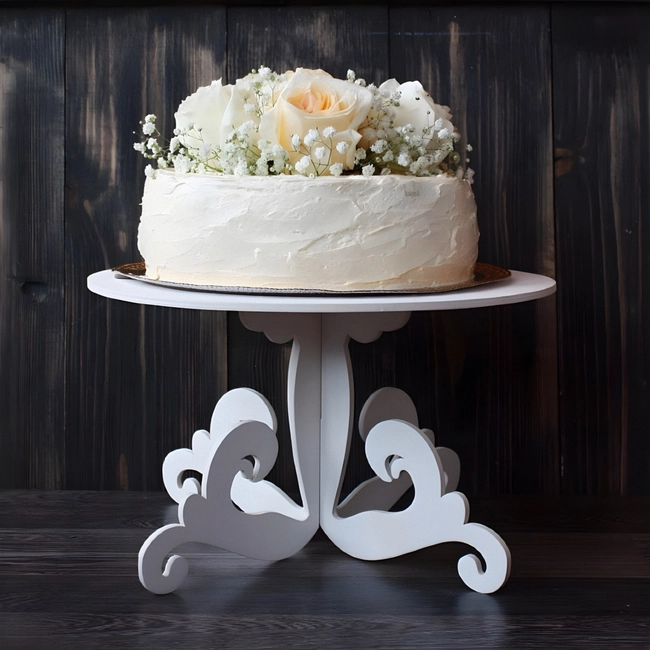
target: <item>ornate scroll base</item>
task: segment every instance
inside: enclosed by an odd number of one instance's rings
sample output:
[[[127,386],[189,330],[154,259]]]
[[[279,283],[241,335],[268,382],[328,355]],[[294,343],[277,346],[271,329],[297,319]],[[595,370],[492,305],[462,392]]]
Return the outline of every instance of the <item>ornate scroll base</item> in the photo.
[[[362,343],[376,340],[382,332],[396,330],[407,323],[410,313],[352,314],[269,314],[243,313],[239,315],[246,328],[262,332],[277,344],[294,340],[289,365],[288,406],[291,441],[303,506],[297,504],[278,487],[264,479],[277,458],[276,417],[265,397],[250,389],[236,389],[224,394],[215,407],[209,431],[196,431],[190,448],[170,452],[163,465],[164,484],[171,497],[179,504],[179,523],[165,526],[154,532],[143,545],[138,558],[141,584],[154,593],[169,593],[178,587],[189,570],[185,558],[171,554],[178,545],[191,541],[209,543],[256,559],[277,560],[293,555],[309,541],[319,526],[343,552],[365,560],[386,559],[444,542],[459,541],[474,547],[483,556],[485,570],[476,554],[463,556],[458,563],[459,576],[471,589],[483,593],[495,592],[508,580],[511,554],[501,538],[482,524],[468,523],[469,505],[465,495],[455,491],[460,473],[459,457],[450,449],[435,446],[433,431],[419,428],[415,407],[406,393],[394,388],[383,388],[371,395],[362,409],[359,425],[369,463],[377,475],[359,486],[340,504],[340,493],[348,458],[352,428],[353,382],[348,347],[350,337]],[[407,509],[397,512],[388,511],[412,484],[416,497]],[[202,481],[183,477],[189,469],[202,473]]]

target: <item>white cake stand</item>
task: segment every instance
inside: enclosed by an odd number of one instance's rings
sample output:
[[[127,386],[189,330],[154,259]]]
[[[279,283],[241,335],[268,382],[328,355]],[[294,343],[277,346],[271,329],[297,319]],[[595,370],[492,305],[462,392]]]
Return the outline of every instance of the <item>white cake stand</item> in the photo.
[[[244,325],[278,343],[293,341],[289,365],[287,397],[291,440],[302,506],[265,478],[277,459],[276,416],[268,401],[255,390],[240,388],[227,392],[216,404],[209,429],[195,432],[191,448],[170,452],[163,464],[164,485],[179,507],[179,523],[161,527],[146,540],[139,554],[139,579],[149,591],[161,594],[176,590],[188,572],[187,560],[171,552],[184,542],[203,542],[254,558],[276,560],[292,556],[308,542],[320,526],[341,551],[365,560],[387,559],[443,542],[455,541],[469,544],[483,556],[485,569],[476,554],[462,556],[458,563],[458,573],[468,587],[482,593],[493,593],[506,582],[510,569],[510,552],[499,535],[479,523],[468,523],[469,505],[465,496],[456,490],[460,472],[459,457],[449,448],[436,447],[432,430],[421,428],[411,398],[396,388],[382,388],[370,396],[361,412],[359,426],[368,460],[376,476],[357,487],[343,502],[339,502],[351,440],[354,388],[348,348],[350,337],[364,344],[375,340],[384,332],[403,328],[413,310],[452,310],[508,304],[546,297],[555,291],[555,282],[548,277],[514,271],[509,278],[493,284],[448,293],[356,296],[246,295],[180,290],[117,277],[109,269],[88,277],[88,288],[99,295],[132,303],[190,309],[238,311]],[[412,484],[416,495],[408,508],[398,512],[388,511]],[[183,478],[189,469],[202,473],[202,481]]]

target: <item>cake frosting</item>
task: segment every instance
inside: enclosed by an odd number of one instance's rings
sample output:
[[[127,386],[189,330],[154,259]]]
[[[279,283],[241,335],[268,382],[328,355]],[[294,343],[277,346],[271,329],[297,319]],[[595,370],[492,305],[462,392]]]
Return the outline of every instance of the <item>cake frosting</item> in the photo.
[[[435,289],[462,284],[472,279],[478,251],[478,231],[474,198],[469,181],[445,174],[427,177],[391,174],[382,176],[347,175],[312,178],[297,175],[257,176],[218,175],[159,170],[155,176],[146,179],[137,246],[145,259],[148,278],[186,284],[268,288],[342,291]]]
[[[142,141],[133,145],[148,161],[138,242],[149,279],[203,286],[350,292],[379,290],[402,291],[453,288],[472,280],[478,249],[476,207],[471,187],[473,171],[465,166],[470,145],[462,147],[448,107],[436,103],[418,81],[387,80],[379,85],[369,84],[349,70],[345,79],[336,79],[325,71],[300,68],[279,74],[262,65],[231,85],[216,80],[184,99],[175,114],[174,136],[161,142],[155,114],[148,114],[142,122]]]

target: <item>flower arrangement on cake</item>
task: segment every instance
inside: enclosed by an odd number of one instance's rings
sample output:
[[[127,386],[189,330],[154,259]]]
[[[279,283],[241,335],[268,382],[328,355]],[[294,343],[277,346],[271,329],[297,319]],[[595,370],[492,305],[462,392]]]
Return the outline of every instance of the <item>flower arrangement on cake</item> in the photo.
[[[199,89],[179,104],[173,138],[165,142],[157,128],[155,115],[148,114],[142,123],[143,140],[133,147],[156,164],[158,169],[173,169],[177,172],[242,176],[295,175],[313,177],[358,174],[365,176],[399,174],[418,176],[451,175],[471,181],[473,172],[461,166],[462,157],[455,148],[460,138],[451,121],[452,117],[447,107],[436,104],[417,80],[400,84],[393,78],[378,86],[364,82],[350,69],[345,80],[335,78],[322,70],[300,68],[280,74],[263,65],[233,84],[223,86],[220,80]],[[156,170],[150,164],[145,169],[146,176],[155,176]]]
[[[184,99],[175,114],[175,131],[169,142],[163,139],[152,113],[141,122],[144,139],[134,147],[154,164],[147,165],[138,240],[148,279],[187,285],[248,290],[342,292],[442,290],[462,286],[474,280],[479,238],[471,170],[462,169],[467,160],[457,150],[460,140],[448,108],[435,103],[419,82],[368,84],[349,70],[346,79],[337,79],[323,71],[300,68],[280,74],[262,66],[229,86],[216,81]]]

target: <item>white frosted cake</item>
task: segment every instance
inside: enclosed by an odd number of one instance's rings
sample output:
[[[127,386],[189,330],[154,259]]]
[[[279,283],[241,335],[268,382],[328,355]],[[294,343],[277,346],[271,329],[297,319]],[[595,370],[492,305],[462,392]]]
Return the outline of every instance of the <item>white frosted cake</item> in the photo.
[[[311,179],[300,176],[244,177],[186,174],[164,171],[146,180],[138,242],[139,248],[145,260],[148,277],[172,282],[207,285],[349,291],[381,289],[402,290],[458,285],[472,279],[478,250],[476,207],[469,182],[445,175],[423,178],[401,175],[328,177]]]
[[[347,80],[338,80],[321,71],[299,69],[280,75],[262,67],[230,87],[216,82],[184,100],[176,114],[176,129],[167,149],[158,144],[154,115],[146,116],[142,130],[149,138],[135,148],[158,163],[158,170],[148,167],[137,243],[149,278],[183,284],[274,289],[349,291],[445,289],[473,280],[479,238],[471,177],[454,164],[461,158],[453,149],[458,140],[447,109],[434,103],[418,82],[399,84],[394,80],[368,88],[349,71]]]

